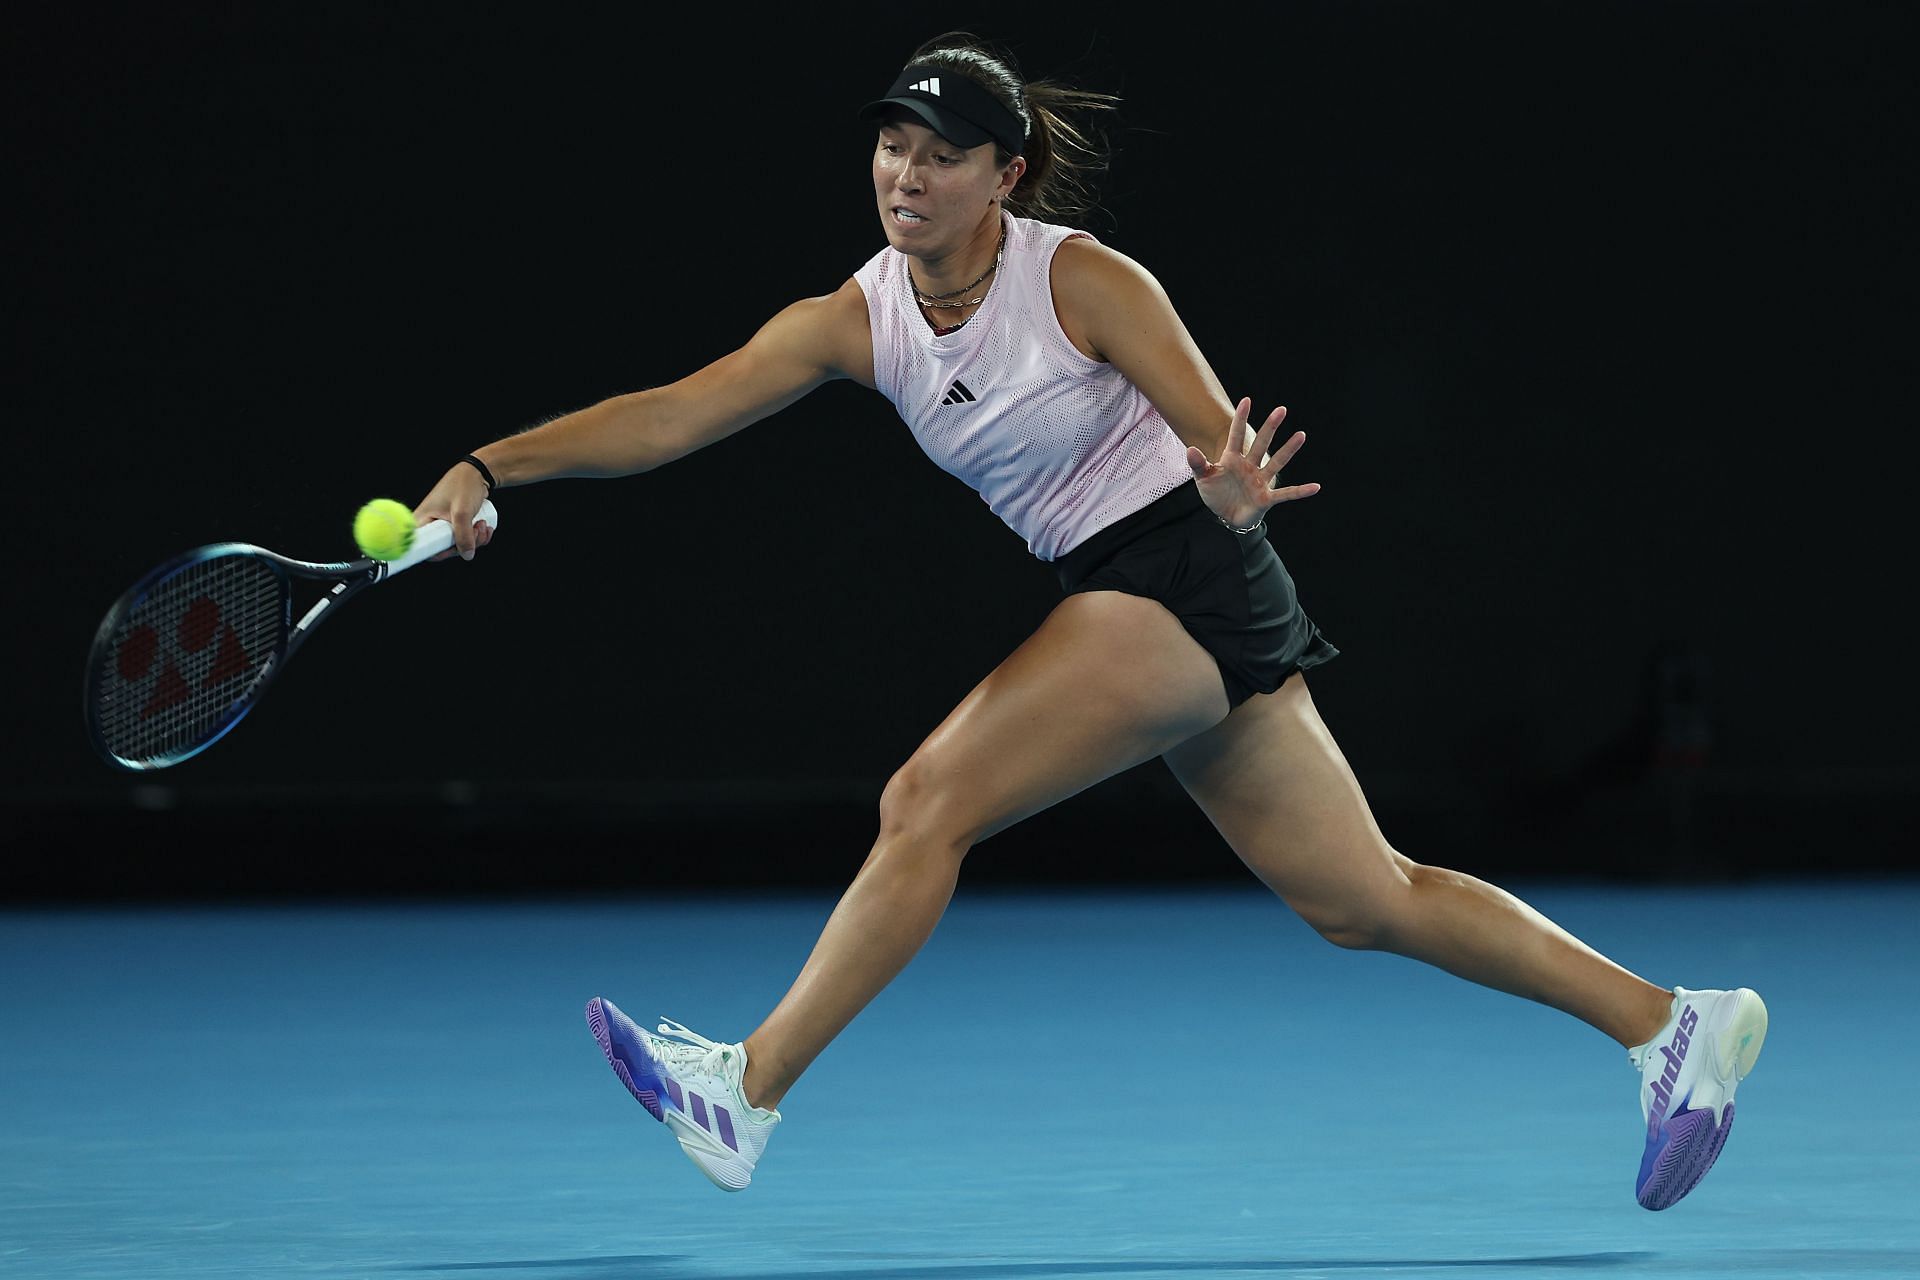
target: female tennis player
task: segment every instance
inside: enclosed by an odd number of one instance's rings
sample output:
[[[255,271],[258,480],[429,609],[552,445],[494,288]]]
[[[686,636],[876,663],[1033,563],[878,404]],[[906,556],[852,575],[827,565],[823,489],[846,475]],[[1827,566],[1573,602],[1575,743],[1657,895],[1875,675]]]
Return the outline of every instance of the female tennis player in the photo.
[[[1506,892],[1467,875],[1418,863],[1390,846],[1310,696],[1304,673],[1337,653],[1303,612],[1265,528],[1275,508],[1315,495],[1318,485],[1277,483],[1305,440],[1277,407],[1254,432],[1249,399],[1230,400],[1152,274],[1137,262],[1062,222],[1099,156],[1079,119],[1116,100],[1050,83],[1023,83],[1009,56],[961,32],[928,42],[862,115],[875,126],[870,178],[885,246],[833,292],[786,306],[738,350],[668,386],[620,396],[481,447],[452,467],[417,509],[418,519],[449,518],[466,559],[488,536],[471,519],[489,489],[561,477],[611,477],[651,471],[780,410],[831,379],[852,379],[887,396],[933,460],[970,484],[1058,575],[1065,595],[1035,632],[964,698],[891,778],[880,800],[878,839],[788,993],[744,1042],[715,1042],[670,1021],[648,1033],[602,997],[588,1002],[587,1021],[618,1077],[717,1186],[746,1188],[796,1079],[923,945],[945,910],[970,847],[1105,778],[1158,755],[1254,874],[1336,946],[1389,950],[1572,1014],[1622,1043],[1640,1072],[1646,1143],[1636,1185],[1640,1204],[1663,1209],[1689,1192],[1716,1159],[1733,1119],[1733,1092],[1761,1051],[1767,1012],[1754,991],[1662,989],[1609,961]]]

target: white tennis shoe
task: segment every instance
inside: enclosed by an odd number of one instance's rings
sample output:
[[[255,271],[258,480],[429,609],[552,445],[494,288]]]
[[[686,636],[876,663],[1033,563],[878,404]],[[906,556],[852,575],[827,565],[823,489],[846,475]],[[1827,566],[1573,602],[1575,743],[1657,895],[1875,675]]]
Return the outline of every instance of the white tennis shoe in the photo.
[[[614,1071],[631,1094],[671,1130],[688,1157],[721,1189],[734,1192],[747,1187],[768,1139],[781,1118],[779,1112],[749,1105],[742,1086],[747,1059],[743,1045],[713,1042],[672,1021],[663,1019],[656,1034],[644,1031],[608,1000],[596,996],[585,1006],[589,1026]]]
[[[1642,1074],[1641,1103],[1646,1123],[1646,1145],[1636,1181],[1637,1202],[1651,1210],[1666,1209],[1688,1194],[1712,1167],[1727,1139],[1733,1121],[1735,1088],[1751,1071],[1763,1045],[1768,1025],[1767,1009],[1752,989],[1693,991],[1675,987],[1670,1020],[1652,1041],[1628,1051],[1629,1059]]]

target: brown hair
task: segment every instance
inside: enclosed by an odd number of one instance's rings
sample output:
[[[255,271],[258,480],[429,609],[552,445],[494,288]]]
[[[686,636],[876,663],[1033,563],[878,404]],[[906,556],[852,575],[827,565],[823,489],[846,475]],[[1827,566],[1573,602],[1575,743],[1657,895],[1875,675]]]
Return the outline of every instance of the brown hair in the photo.
[[[1010,214],[1056,221],[1078,218],[1094,211],[1099,201],[1091,178],[1108,167],[1109,152],[1101,134],[1068,118],[1115,109],[1120,99],[1114,95],[1079,89],[1049,80],[1024,82],[1011,52],[967,31],[956,31],[937,36],[920,46],[905,65],[933,65],[967,78],[989,92],[1027,126],[1026,171],[1005,202]],[[1014,157],[996,143],[996,162],[1002,166]]]

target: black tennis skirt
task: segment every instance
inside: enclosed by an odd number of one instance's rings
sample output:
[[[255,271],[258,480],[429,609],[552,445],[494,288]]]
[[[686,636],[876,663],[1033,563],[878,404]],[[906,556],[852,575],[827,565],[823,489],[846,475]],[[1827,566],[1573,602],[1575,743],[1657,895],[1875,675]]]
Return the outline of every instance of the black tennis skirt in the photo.
[[[1194,483],[1187,483],[1098,532],[1053,562],[1065,593],[1114,590],[1155,600],[1167,608],[1218,664],[1231,708],[1255,694],[1275,691],[1292,673],[1322,664],[1339,654],[1300,608],[1292,580],[1266,538],[1265,524],[1244,535],[1225,527],[1204,504]]]

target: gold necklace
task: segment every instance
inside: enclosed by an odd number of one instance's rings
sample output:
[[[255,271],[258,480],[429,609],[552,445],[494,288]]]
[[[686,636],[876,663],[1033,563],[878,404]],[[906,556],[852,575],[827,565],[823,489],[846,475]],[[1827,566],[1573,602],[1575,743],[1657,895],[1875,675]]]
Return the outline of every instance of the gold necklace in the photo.
[[[921,306],[939,309],[958,309],[984,302],[985,293],[979,296],[956,301],[949,301],[979,285],[997,270],[1002,262],[1006,229],[1003,222],[994,260],[974,281],[958,289],[942,294],[929,294],[922,291],[913,282],[910,267],[908,273],[909,285]]]

